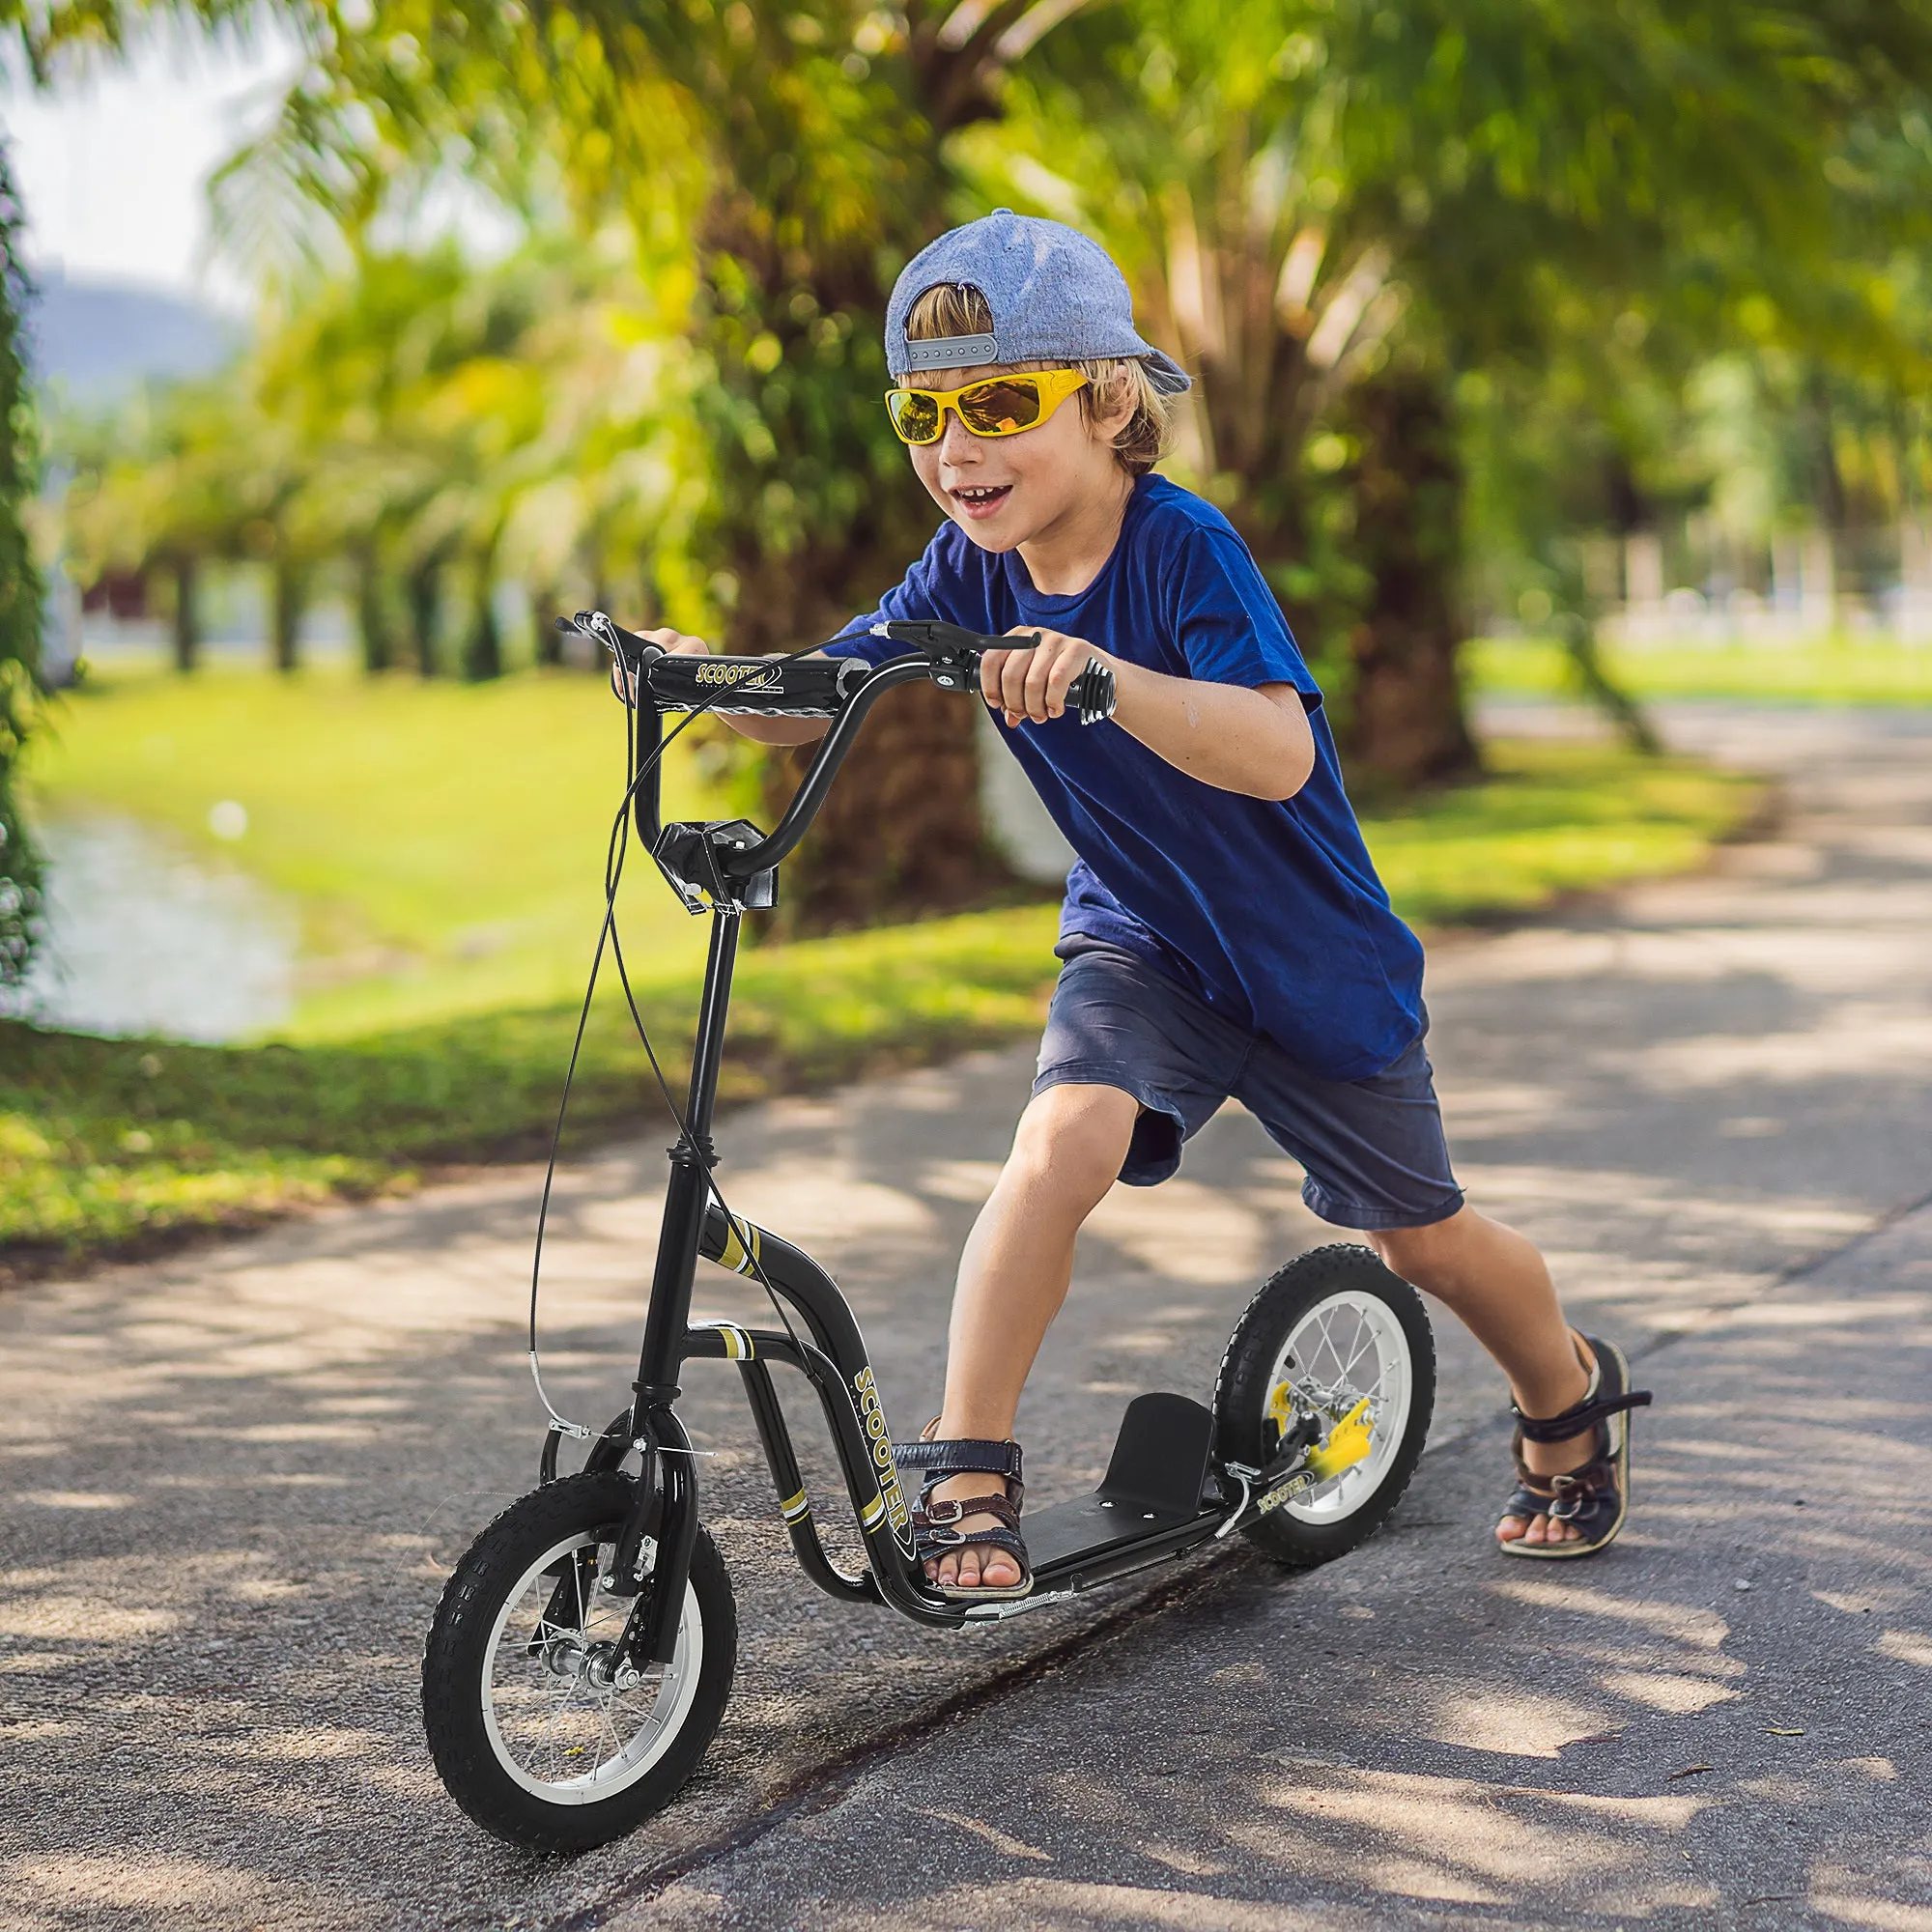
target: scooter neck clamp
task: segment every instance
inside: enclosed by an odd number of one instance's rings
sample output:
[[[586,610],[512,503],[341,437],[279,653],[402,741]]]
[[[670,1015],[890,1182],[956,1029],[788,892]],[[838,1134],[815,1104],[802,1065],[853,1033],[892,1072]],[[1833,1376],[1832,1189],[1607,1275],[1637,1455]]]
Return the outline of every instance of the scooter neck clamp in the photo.
[[[666,1150],[668,1158],[674,1166],[709,1170],[717,1165],[720,1157],[712,1138],[707,1134],[687,1134]]]

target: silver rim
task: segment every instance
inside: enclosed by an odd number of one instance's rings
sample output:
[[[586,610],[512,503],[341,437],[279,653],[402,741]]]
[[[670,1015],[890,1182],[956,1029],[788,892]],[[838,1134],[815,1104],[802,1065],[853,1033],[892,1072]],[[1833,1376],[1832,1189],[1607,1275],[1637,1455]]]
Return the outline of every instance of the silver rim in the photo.
[[[1413,1393],[1408,1343],[1393,1312],[1378,1297],[1350,1289],[1323,1297],[1299,1320],[1273,1362],[1267,1380],[1269,1403],[1283,1390],[1294,1407],[1322,1420],[1324,1441],[1330,1429],[1366,1398],[1372,1430],[1369,1456],[1323,1486],[1283,1505],[1289,1515],[1313,1524],[1332,1523],[1362,1508],[1380,1487],[1405,1438]]]
[[[501,1767],[521,1787],[548,1803],[568,1805],[597,1803],[628,1788],[650,1771],[675,1741],[695,1700],[703,1660],[703,1628],[695,1589],[688,1583],[672,1661],[664,1670],[636,1674],[622,1666],[616,1650],[632,1603],[599,1591],[596,1578],[608,1566],[611,1547],[587,1532],[560,1540],[531,1564],[510,1593],[491,1634],[482,1674],[482,1710],[491,1745]]]

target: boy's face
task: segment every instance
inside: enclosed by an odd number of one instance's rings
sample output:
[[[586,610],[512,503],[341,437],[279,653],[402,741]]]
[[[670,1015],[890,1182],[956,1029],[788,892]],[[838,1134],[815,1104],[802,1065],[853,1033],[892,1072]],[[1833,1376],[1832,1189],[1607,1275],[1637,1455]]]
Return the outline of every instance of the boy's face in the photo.
[[[1082,397],[1069,397],[1044,423],[1011,436],[979,439],[966,430],[953,410],[946,412],[943,435],[933,443],[908,446],[915,471],[936,502],[983,550],[1003,553],[1046,535],[1099,497],[1118,493],[1126,479],[1113,453],[1112,440],[1131,415],[1131,402],[1104,418],[1081,407]],[[923,374],[917,386],[948,391],[993,376],[1060,366],[1046,363],[1014,363]]]

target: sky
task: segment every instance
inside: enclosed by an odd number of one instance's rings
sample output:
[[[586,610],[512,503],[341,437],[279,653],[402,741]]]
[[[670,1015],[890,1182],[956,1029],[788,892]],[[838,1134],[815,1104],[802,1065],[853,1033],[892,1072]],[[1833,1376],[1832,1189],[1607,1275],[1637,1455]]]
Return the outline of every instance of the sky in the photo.
[[[235,269],[213,258],[204,188],[212,172],[271,114],[277,90],[295,71],[298,56],[289,42],[259,33],[248,45],[172,34],[152,39],[122,66],[83,78],[67,77],[51,94],[33,94],[12,71],[0,82],[0,110],[28,223],[26,257],[37,270],[61,269],[70,279],[128,282],[187,295],[235,311],[248,306],[248,283]]]

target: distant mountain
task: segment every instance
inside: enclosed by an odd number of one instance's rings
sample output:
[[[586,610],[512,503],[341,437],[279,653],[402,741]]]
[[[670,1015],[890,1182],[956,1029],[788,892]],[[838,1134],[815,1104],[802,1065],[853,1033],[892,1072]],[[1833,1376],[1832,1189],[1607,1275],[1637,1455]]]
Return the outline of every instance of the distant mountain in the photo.
[[[239,323],[176,295],[139,285],[67,279],[58,270],[37,273],[37,297],[29,315],[30,359],[36,377],[43,383],[57,383],[75,401],[94,404],[110,401],[149,378],[198,377],[218,368],[242,346],[246,332]]]

